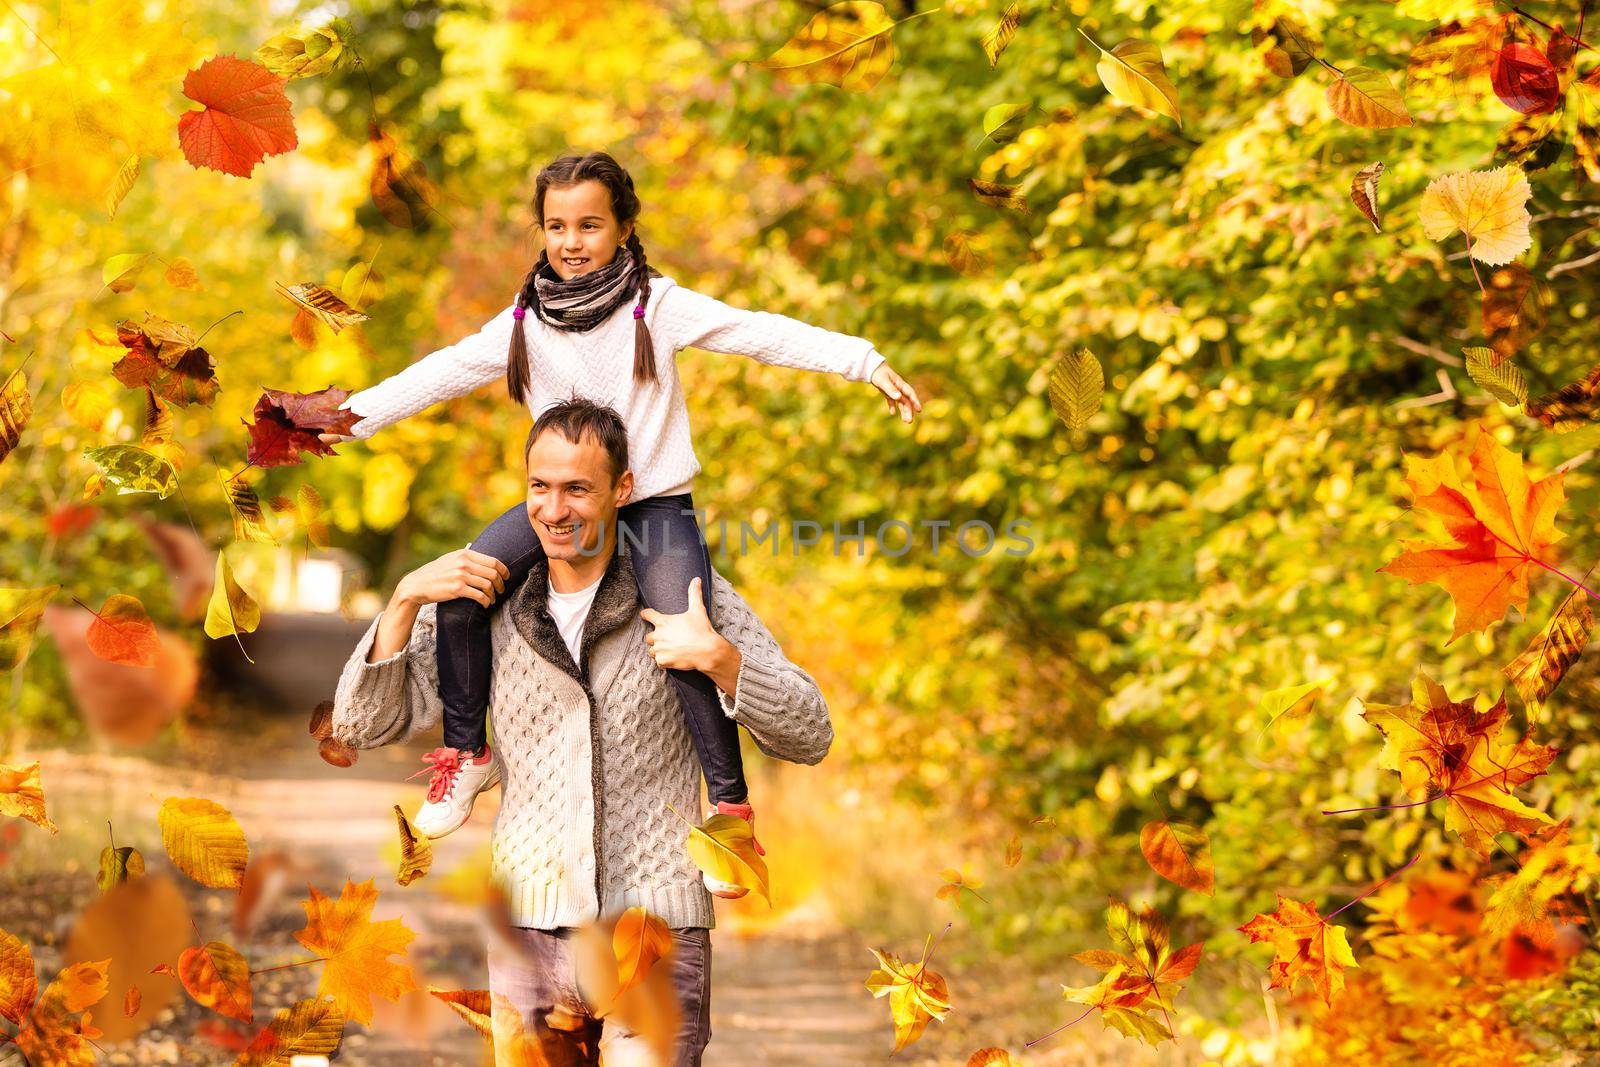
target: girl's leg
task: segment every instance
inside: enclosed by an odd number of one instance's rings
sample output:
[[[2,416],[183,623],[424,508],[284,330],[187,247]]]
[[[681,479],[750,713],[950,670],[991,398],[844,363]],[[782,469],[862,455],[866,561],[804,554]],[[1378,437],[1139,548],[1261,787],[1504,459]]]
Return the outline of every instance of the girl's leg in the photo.
[[[492,660],[490,630],[490,609],[466,597],[437,604],[436,649],[440,693],[444,707],[443,717],[444,745],[475,754],[486,742],[486,717]],[[499,516],[469,545],[473,549],[504,562],[511,575],[504,585],[508,595],[524,580],[543,549],[528,518],[525,503],[518,503]]]
[[[712,572],[708,549],[695,518],[691,494],[651,497],[619,508],[619,539],[624,537],[631,553],[641,599],[650,609],[674,615],[686,611],[689,581],[696,576],[701,578],[701,594],[709,617],[712,611]],[[702,672],[671,669],[667,671],[681,698],[689,730],[706,778],[710,802],[746,803],[747,793],[736,723],[722,711],[715,683]]]

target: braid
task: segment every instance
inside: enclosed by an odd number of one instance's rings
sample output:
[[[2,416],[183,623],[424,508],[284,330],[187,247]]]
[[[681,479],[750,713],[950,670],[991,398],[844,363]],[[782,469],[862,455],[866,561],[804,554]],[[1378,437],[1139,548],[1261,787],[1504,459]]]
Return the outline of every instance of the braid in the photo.
[[[656,363],[649,332],[644,321],[644,314],[650,291],[650,277],[652,272],[648,265],[646,253],[635,227],[625,244],[636,258],[634,273],[640,296],[634,312],[636,346],[633,378],[637,382],[652,382],[657,380]]]
[[[507,387],[512,400],[520,404],[526,402],[531,376],[522,319],[518,316],[514,320],[508,357],[506,376]],[[537,274],[548,262],[548,253],[541,249],[539,259],[525,277],[515,299],[516,307],[522,309],[537,308],[539,304],[538,290],[535,280]]]

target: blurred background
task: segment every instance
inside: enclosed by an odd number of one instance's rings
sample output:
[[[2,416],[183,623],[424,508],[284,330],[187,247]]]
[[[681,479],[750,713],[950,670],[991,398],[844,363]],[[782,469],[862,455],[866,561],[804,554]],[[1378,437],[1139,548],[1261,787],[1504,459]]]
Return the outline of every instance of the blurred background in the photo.
[[[106,832],[162,862],[156,809],[167,795],[212,796],[292,875],[243,922],[232,894],[183,884],[195,916],[234,920],[271,963],[295,958],[299,886],[378,878],[380,910],[415,929],[419,984],[483,985],[477,903],[491,803],[441,849],[431,876],[399,888],[392,804],[414,804],[420,743],[328,765],[306,727],[356,637],[406,571],[463,543],[519,497],[527,415],[497,384],[296,466],[249,468],[246,422],[262,389],[355,391],[478,329],[506,304],[537,255],[532,180],[556,156],[603,148],[630,170],[645,206],[638,227],[652,264],[702,293],[873,340],[927,405],[907,428],[868,386],[691,349],[678,356],[703,471],[695,488],[716,562],[828,695],[837,741],[820,767],[777,767],[746,746],[775,903],[719,903],[711,1064],[875,1062],[895,1045],[889,1005],[865,990],[874,946],[914,962],[930,938],[954,1008],[895,1058],[958,1065],[988,1045],[1028,1063],[1579,1062],[1600,1053],[1591,903],[1572,897],[1560,939],[1533,945],[1475,932],[1495,877],[1520,868],[1514,835],[1485,861],[1446,831],[1440,804],[1330,818],[1320,810],[1403,802],[1363,703],[1405,704],[1421,670],[1461,701],[1511,699],[1514,727],[1560,749],[1548,772],[1517,792],[1594,849],[1600,683],[1591,651],[1531,717],[1504,672],[1575,589],[1535,568],[1526,610],[1453,641],[1448,593],[1377,571],[1426,526],[1405,482],[1405,456],[1464,455],[1475,424],[1540,476],[1565,471],[1553,565],[1580,578],[1600,559],[1595,422],[1582,414],[1557,433],[1475,383],[1461,349],[1484,344],[1520,365],[1532,396],[1578,381],[1593,365],[1597,190],[1586,42],[1559,111],[1519,115],[1478,66],[1430,63],[1421,45],[1498,18],[1506,40],[1546,46],[1555,25],[1577,34],[1588,4],[1306,0],[1296,5],[1129,0],[849,4],[626,0],[332,3],[12,2],[0,19],[0,377],[21,370],[33,413],[0,470],[0,587],[60,587],[1,689],[0,763],[39,762],[56,834],[0,826],[0,923],[51,965],[93,883]],[[344,55],[286,83],[297,143],[239,176],[193,165],[175,132],[185,74],[215,55],[249,58],[282,34]],[[1205,954],[1169,1017],[1178,1040],[1150,1048],[1091,1019],[1024,1050],[1083,1010],[1061,993],[1099,977],[1072,954],[1105,946],[1108,899],[1153,906]],[[85,495],[95,445],[151,443],[147,394],[114,378],[117,324],[149,313],[190,327],[217,364],[214,402],[165,405],[177,492]],[[1419,856],[1401,880],[1340,915],[1361,965],[1347,974],[1360,1025],[1309,991],[1268,990],[1270,951],[1236,932],[1283,893],[1332,912]],[[1513,163],[1529,173],[1534,241],[1523,267],[1476,267],[1462,242],[1424,237],[1417,204],[1434,176]],[[1333,64],[1377,67],[1404,91],[1412,126],[1358,129],[1329,111],[1327,69],[1274,74],[1263,29],[1288,12],[1317,31]],[[343,1062],[466,1062],[476,1037],[420,991],[347,1032]],[[106,1062],[225,1062],[239,1036],[182,998]],[[1098,45],[1136,38],[1159,44],[1183,123],[1109,98]],[[825,12],[885,29],[873,57],[799,77],[765,63]],[[115,592],[139,598],[161,635],[156,669],[107,664],[86,646],[91,612]],[[1140,852],[1140,829],[1160,818],[1204,828],[1216,871],[1211,895],[1161,879]],[[211,641],[201,623],[221,550],[264,613],[256,632]],[[1051,410],[1051,370],[1080,348],[1103,366],[1105,401],[1081,429]],[[1029,523],[1027,553],[959,551],[947,536],[965,522]],[[335,332],[280,291],[322,284],[369,317]],[[820,545],[739,551],[739,527],[819,521]],[[919,531],[910,551],[835,549],[832,534],[899,520]],[[223,479],[243,470],[274,544],[239,540]],[[1381,159],[1381,230],[1350,203],[1355,172]],[[1270,731],[1269,693],[1316,682],[1316,700]],[[257,1006],[284,1007],[315,978],[289,969]],[[938,552],[923,523],[950,523]]]

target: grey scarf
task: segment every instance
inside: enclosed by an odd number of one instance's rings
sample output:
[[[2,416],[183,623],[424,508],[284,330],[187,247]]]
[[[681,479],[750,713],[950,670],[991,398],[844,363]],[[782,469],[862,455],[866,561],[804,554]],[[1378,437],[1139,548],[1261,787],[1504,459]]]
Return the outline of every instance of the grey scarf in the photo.
[[[534,275],[538,298],[536,312],[542,321],[555,328],[572,331],[588,330],[604,321],[637,291],[632,283],[636,258],[627,246],[619,246],[611,261],[600,268],[563,280],[548,260]]]

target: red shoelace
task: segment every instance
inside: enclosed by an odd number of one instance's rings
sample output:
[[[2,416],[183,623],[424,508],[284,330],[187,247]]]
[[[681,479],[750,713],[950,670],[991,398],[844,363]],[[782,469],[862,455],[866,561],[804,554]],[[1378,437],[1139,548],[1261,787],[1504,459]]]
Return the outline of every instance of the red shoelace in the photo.
[[[451,793],[463,765],[463,753],[455,748],[440,747],[428,753],[424,754],[422,758],[429,766],[408,777],[408,780],[431,772],[428,788],[427,797],[430,802],[440,802]]]

